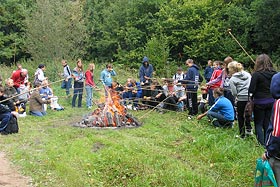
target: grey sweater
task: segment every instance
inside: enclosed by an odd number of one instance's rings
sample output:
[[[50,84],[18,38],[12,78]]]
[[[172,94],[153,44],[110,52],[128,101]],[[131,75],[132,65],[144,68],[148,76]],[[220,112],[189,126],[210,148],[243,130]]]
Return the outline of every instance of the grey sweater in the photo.
[[[251,74],[245,71],[240,71],[242,72],[238,72],[234,73],[230,79],[230,87],[233,95],[236,99],[238,101],[248,101],[248,90],[250,85],[251,79]]]

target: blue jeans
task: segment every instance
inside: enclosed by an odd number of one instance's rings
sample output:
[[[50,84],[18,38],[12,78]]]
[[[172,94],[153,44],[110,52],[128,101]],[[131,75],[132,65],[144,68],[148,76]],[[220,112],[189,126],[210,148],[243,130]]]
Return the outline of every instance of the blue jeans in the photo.
[[[74,89],[72,101],[72,107],[75,107],[76,105],[76,101],[78,95],[78,107],[81,107],[82,106],[82,102],[83,88],[84,83],[82,82],[74,82]]]
[[[46,113],[44,110],[43,112],[37,111],[30,111],[30,115],[40,117],[42,117],[46,115]]]
[[[61,85],[62,90],[63,89],[66,89],[66,95],[69,95],[70,93],[70,88],[72,87],[71,82],[72,84],[72,78],[69,78],[68,81],[66,81],[64,80]]]
[[[85,86],[86,92],[86,106],[88,107],[92,107],[92,103],[93,91],[93,87],[88,85]]]
[[[0,128],[0,132],[4,130],[7,126],[9,121],[12,116],[13,115],[9,112],[4,113],[0,114],[0,121],[1,119]]]
[[[211,121],[215,118],[217,119],[217,122],[213,124],[214,126],[219,127],[232,127],[233,123],[232,124],[233,120],[232,121],[227,119],[221,114],[216,112],[210,111],[208,111],[207,116]]]

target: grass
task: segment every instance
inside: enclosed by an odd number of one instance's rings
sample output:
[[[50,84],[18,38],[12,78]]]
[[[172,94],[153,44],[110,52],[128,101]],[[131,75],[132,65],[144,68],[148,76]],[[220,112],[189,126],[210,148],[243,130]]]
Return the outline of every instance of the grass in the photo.
[[[233,129],[218,129],[209,125],[205,118],[201,121],[187,120],[186,112],[181,113],[171,112],[160,114],[154,111],[150,112],[144,111],[131,111],[143,124],[140,128],[112,130],[106,129],[102,130],[73,127],[72,124],[81,120],[83,115],[89,112],[85,107],[81,109],[71,108],[70,100],[63,97],[64,91],[60,90],[59,85],[53,85],[56,95],[60,96],[59,103],[65,107],[64,111],[48,111],[48,115],[41,119],[31,116],[19,119],[20,133],[6,136],[0,136],[0,149],[6,152],[13,163],[21,168],[22,173],[32,177],[34,186],[71,187],[85,187],[90,186],[105,187],[114,186],[118,187],[125,186],[133,187],[163,186],[181,186],[194,187],[207,186],[211,187],[240,186],[252,186],[254,182],[255,160],[260,157],[263,151],[262,147],[257,147],[255,137],[251,137],[243,140],[234,137],[239,133],[236,123]],[[120,73],[120,80],[125,80],[123,74]]]

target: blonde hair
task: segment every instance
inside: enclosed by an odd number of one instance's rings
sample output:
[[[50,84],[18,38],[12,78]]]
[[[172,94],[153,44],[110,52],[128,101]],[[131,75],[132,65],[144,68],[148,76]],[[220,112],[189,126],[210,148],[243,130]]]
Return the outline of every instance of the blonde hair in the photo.
[[[233,61],[229,63],[227,67],[229,67],[227,68],[233,70],[233,72],[239,72],[243,70],[244,69],[242,64],[236,61]]]
[[[93,71],[95,68],[95,64],[94,63],[90,63],[88,66],[88,70],[92,72],[93,72]],[[92,69],[91,70],[91,68],[92,68]]]

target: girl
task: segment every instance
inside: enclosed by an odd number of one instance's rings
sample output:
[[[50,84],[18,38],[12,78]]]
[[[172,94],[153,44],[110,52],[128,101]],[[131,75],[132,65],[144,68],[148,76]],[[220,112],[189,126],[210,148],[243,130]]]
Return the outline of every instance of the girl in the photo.
[[[82,97],[83,93],[84,81],[85,77],[84,76],[83,67],[81,59],[78,59],[77,63],[76,63],[77,65],[73,70],[72,76],[74,80],[74,89],[72,101],[72,107],[76,107],[76,101],[78,95],[78,107],[80,108],[82,105]]]
[[[93,89],[96,85],[95,86],[94,78],[94,74],[93,72],[95,68],[95,65],[92,63],[91,62],[88,66],[88,68],[86,72],[85,73],[85,77],[86,81],[85,79],[86,84],[85,89],[86,87],[86,105],[88,109],[91,109],[92,107],[92,103]]]
[[[229,75],[231,76],[230,81],[230,85],[231,91],[237,102],[237,117],[239,128],[239,133],[241,138],[245,138],[245,135],[252,135],[252,128],[250,122],[250,120],[245,120],[244,115],[245,107],[249,99],[248,91],[251,79],[251,75],[247,72],[243,70],[243,66],[239,63],[235,61],[228,63]]]

